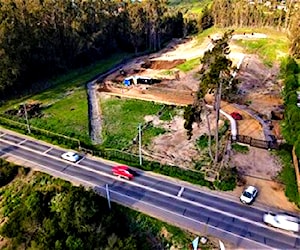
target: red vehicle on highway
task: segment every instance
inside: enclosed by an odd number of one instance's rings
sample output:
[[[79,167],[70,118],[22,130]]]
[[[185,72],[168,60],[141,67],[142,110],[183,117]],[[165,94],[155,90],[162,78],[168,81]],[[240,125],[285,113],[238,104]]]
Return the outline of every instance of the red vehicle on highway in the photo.
[[[237,112],[232,112],[231,115],[235,120],[242,120],[243,119],[241,114]]]
[[[114,166],[112,169],[113,176],[114,175],[130,180],[132,180],[134,178],[135,174],[135,172],[129,168],[130,167],[123,165],[125,166]]]

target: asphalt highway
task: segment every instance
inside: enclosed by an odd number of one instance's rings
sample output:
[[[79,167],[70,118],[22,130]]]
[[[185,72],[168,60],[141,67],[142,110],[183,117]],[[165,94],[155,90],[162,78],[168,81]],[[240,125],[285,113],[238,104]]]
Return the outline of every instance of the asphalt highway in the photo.
[[[300,235],[287,232],[269,227],[262,222],[263,213],[267,210],[260,207],[243,205],[237,200],[229,199],[217,192],[212,192],[175,180],[137,170],[138,175],[131,181],[121,180],[111,174],[112,163],[96,158],[83,155],[81,159],[76,163],[67,162],[59,157],[67,150],[5,130],[0,129],[0,157],[22,161],[32,164],[42,171],[64,179],[77,181],[82,184],[91,186],[101,195],[106,196],[106,184],[109,188],[110,199],[171,223],[201,234],[213,235],[238,247],[248,249],[300,249]]]

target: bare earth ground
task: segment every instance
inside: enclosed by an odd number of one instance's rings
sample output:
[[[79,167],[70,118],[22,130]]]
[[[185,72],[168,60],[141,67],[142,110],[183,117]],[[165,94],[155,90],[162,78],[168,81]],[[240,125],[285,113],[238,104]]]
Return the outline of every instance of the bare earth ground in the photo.
[[[199,82],[195,76],[199,68],[186,73],[177,71],[174,67],[185,60],[201,57],[210,46],[210,40],[208,37],[200,46],[193,40],[175,40],[161,52],[135,59],[122,68],[128,75],[124,76],[117,72],[110,74],[98,88],[99,92],[122,97],[139,99],[149,101],[154,101],[169,104],[183,105],[191,104]],[[231,47],[231,58],[234,64],[239,64],[243,59],[237,78],[241,81],[240,88],[240,96],[241,104],[247,104],[249,109],[269,119],[271,111],[277,109],[282,103],[280,96],[281,85],[276,80],[279,68],[277,64],[270,68],[264,65],[256,55],[245,55],[242,48],[235,45],[233,40]],[[296,210],[295,206],[288,201],[284,195],[283,186],[279,183],[274,181],[281,168],[276,157],[266,150],[251,147],[248,155],[234,154],[231,158],[233,163],[246,178],[246,185],[256,185],[259,189],[260,193],[257,201],[271,206],[289,210]],[[192,159],[196,159],[198,154],[195,145],[195,140],[202,134],[207,132],[206,126],[194,126],[192,141],[187,140],[186,132],[183,127],[184,121],[182,116],[175,116],[171,122],[164,122],[153,116],[146,116],[145,121],[151,120],[155,126],[161,126],[170,131],[155,138],[150,147],[144,150],[157,159],[164,159],[166,163],[171,163],[186,167],[191,164]],[[242,114],[244,120],[238,121],[238,130],[239,134],[250,136],[257,139],[265,139],[261,124],[246,112],[230,104],[223,102],[222,109],[228,113],[236,111]],[[133,75],[139,75],[162,79],[161,83],[150,85],[133,85],[126,87],[122,84],[123,78]],[[246,35],[235,36],[236,39],[253,39],[266,36],[262,34]],[[244,187],[239,187],[230,194],[239,196]],[[276,125],[277,130],[275,134],[280,135],[280,131]],[[148,66],[143,65],[148,61]],[[215,116],[211,114],[211,119]]]

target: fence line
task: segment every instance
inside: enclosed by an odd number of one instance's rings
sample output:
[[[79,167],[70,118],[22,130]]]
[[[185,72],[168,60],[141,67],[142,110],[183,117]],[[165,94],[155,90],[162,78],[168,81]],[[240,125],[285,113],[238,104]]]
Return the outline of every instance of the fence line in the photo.
[[[278,149],[279,147],[279,145],[276,139],[272,141],[268,141],[256,139],[249,136],[241,135],[237,135],[235,140],[232,139],[233,143],[234,141],[244,143],[254,147],[266,149]]]
[[[75,146],[76,144],[76,148],[80,149],[81,147],[81,143],[79,139],[77,139],[67,136],[53,132],[46,130],[30,125],[30,129],[32,134],[46,136],[56,137],[56,138],[65,140],[69,142],[71,142],[71,144]],[[28,134],[27,124],[21,122],[15,121],[6,117],[1,114],[0,115],[0,124],[5,126],[11,127],[10,125],[12,125],[12,127],[18,129],[24,132],[24,134]]]

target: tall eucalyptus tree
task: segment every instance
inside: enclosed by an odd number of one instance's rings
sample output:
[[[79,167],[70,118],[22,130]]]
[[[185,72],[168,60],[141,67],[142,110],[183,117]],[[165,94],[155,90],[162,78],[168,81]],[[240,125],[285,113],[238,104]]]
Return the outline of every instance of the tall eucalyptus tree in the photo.
[[[216,145],[213,158],[212,150],[210,147],[209,153],[211,158],[214,162],[214,166],[218,163],[219,151],[219,128],[220,108],[221,98],[227,98],[223,95],[225,90],[227,94],[235,90],[236,81],[233,81],[232,74],[233,69],[231,60],[228,57],[230,52],[229,41],[232,37],[233,31],[227,31],[223,36],[223,37],[214,41],[214,47],[210,50],[206,51],[201,61],[202,64],[200,72],[200,80],[199,87],[192,106],[188,107],[185,112],[185,126],[190,136],[192,133],[192,126],[193,122],[201,122],[201,115],[205,110],[207,115],[205,96],[209,91],[213,92],[215,98],[214,105],[214,109],[216,112],[216,121],[215,119],[216,126],[214,138],[215,138]],[[207,116],[208,128],[210,132],[210,124]],[[209,148],[211,139],[209,133]]]

